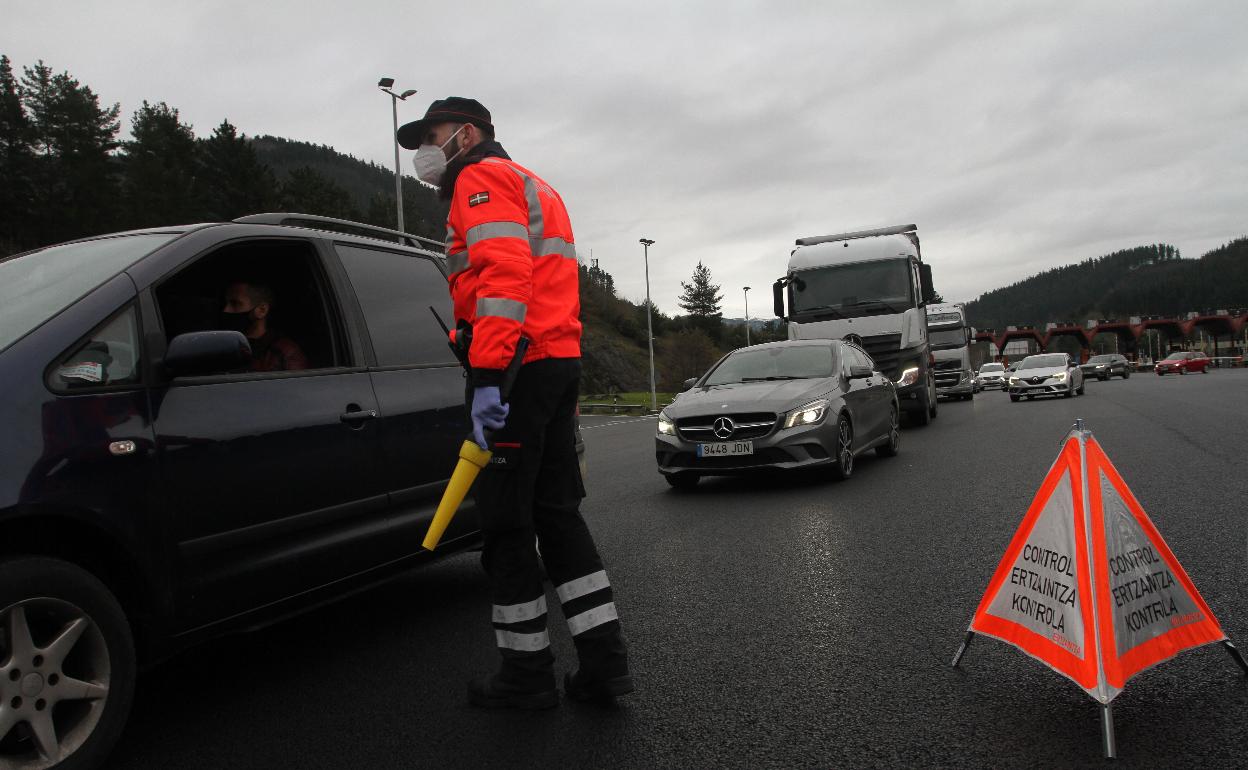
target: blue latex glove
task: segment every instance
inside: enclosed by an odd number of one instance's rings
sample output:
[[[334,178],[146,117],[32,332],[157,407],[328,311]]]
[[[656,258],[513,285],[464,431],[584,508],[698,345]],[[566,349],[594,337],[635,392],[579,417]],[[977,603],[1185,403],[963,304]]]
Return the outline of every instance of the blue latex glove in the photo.
[[[475,387],[471,409],[471,417],[473,425],[473,436],[476,443],[484,450],[489,449],[484,433],[484,429],[498,430],[504,427],[505,420],[509,413],[509,405],[502,404],[499,388],[495,386]]]

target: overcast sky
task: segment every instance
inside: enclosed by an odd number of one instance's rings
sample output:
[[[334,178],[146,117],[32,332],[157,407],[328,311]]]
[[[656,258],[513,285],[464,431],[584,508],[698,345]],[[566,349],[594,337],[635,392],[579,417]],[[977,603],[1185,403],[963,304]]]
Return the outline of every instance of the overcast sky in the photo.
[[[625,297],[638,301],[645,293],[640,237],[651,238],[651,296],[665,312],[677,312],[676,296],[700,259],[723,287],[725,316],[743,315],[742,286],[751,285],[751,316],[770,316],[770,283],[782,274],[795,237],[915,222],[938,289],[948,300],[967,300],[1041,270],[1141,244],[1168,242],[1193,258],[1248,231],[1248,2],[1227,2],[622,2],[289,2],[285,0],[19,3],[5,0],[0,47],[18,69],[39,59],[92,87],[106,103],[120,102],[127,134],[130,116],[144,99],[174,105],[202,137],[225,117],[248,134],[269,134],[318,143],[393,167],[390,100],[374,87],[381,75],[420,92],[400,108],[400,121],[419,118],[432,98],[475,96],[492,111],[500,140],[514,158],[558,188],[569,207],[580,253],[597,258]]]

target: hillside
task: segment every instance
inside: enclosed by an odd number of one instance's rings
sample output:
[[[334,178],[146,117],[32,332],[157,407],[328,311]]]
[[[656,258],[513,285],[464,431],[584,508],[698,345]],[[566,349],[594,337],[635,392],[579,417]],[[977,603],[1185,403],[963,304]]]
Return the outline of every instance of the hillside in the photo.
[[[1124,318],[1143,315],[1172,315],[1207,309],[1248,307],[1248,238],[1240,238],[1197,259],[1183,259],[1176,248],[1163,244],[1137,247],[1046,271],[1003,288],[986,293],[966,305],[971,324],[979,328],[1002,329],[1008,325],[1038,325],[1052,321],[1081,321],[1094,318]]]
[[[349,210],[330,213],[319,211],[303,211],[333,216],[354,213],[353,218],[391,228],[395,227],[394,186],[394,171],[338,152],[331,147],[265,135],[252,138],[250,143],[260,161],[270,167],[278,180],[289,180],[292,172],[307,168],[314,170],[345,192],[350,204]],[[446,207],[433,191],[405,174],[403,182],[405,230],[418,235],[440,239],[444,238]]]

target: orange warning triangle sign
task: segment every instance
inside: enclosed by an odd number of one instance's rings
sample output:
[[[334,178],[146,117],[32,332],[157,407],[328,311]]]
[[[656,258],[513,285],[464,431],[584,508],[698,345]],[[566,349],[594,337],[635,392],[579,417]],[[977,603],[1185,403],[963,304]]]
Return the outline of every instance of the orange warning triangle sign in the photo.
[[[1089,432],[1075,430],[1064,444],[1000,562],[975,613],[969,630],[1009,642],[1077,683],[1101,704],[1110,702],[1134,674],[1192,647],[1227,639],[1215,618],[1133,495]]]

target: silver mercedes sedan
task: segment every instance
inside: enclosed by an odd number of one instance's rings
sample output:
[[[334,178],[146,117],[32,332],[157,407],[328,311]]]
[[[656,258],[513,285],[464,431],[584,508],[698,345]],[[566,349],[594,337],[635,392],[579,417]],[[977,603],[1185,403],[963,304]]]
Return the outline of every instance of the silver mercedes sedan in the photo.
[[[701,377],[686,382],[687,389],[659,414],[656,441],[657,469],[674,488],[693,488],[704,475],[729,475],[757,469],[827,466],[835,477],[848,478],[853,472],[855,457],[873,448],[880,456],[895,456],[899,447],[898,402],[893,382],[878,371],[863,349],[841,340],[795,340],[750,346],[730,352]]]

